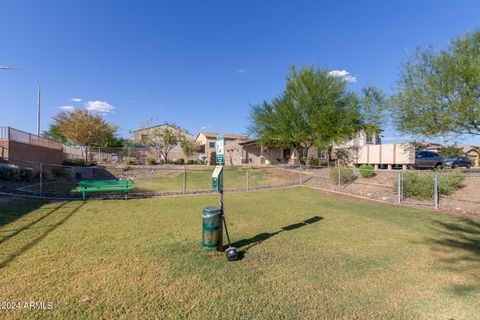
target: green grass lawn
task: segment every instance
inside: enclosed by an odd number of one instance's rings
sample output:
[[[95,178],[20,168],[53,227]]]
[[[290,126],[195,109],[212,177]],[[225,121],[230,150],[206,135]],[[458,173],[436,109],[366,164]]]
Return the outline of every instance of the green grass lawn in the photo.
[[[136,180],[134,186],[134,192],[165,192],[174,191],[178,192],[182,191],[183,185],[183,171],[179,171],[153,177]],[[284,170],[275,168],[255,169],[250,168],[248,173],[249,187],[253,187],[273,185],[277,185],[288,182],[295,178],[294,175]],[[198,170],[188,170],[186,183],[187,191],[204,190],[211,190],[211,176],[213,171],[213,167],[209,168],[202,168]],[[237,189],[246,188],[247,184],[247,168],[243,167],[232,167],[228,166],[224,168],[224,188],[229,189]]]
[[[201,249],[201,208],[218,203],[215,195],[147,199],[51,203],[24,201],[0,205],[0,301],[41,301],[54,303],[50,311],[15,310],[9,311],[0,309],[0,318],[100,319],[104,318],[143,319],[164,318],[222,319],[476,319],[480,313],[480,224],[469,221],[461,221],[439,213],[325,195],[307,188],[298,187],[287,189],[225,195],[226,212],[233,241],[243,254],[241,261],[227,262],[222,255]]]

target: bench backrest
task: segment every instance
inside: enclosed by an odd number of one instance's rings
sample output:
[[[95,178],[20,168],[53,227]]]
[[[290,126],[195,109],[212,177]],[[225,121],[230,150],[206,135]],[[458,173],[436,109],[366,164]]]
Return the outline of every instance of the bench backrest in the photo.
[[[83,188],[94,187],[130,187],[134,184],[132,180],[83,180],[79,182],[79,186]]]

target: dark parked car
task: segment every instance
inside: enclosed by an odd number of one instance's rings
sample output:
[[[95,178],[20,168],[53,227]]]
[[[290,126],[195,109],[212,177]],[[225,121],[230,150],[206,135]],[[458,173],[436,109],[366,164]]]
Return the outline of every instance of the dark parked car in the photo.
[[[418,151],[414,154],[416,155],[415,162],[415,167],[419,169],[423,169],[442,168],[443,166],[443,160],[442,156],[435,152],[429,151]]]
[[[463,167],[470,168],[472,165],[472,161],[467,157],[451,157],[453,158],[448,158],[448,159],[444,161],[444,166],[447,167],[454,168],[459,167]]]

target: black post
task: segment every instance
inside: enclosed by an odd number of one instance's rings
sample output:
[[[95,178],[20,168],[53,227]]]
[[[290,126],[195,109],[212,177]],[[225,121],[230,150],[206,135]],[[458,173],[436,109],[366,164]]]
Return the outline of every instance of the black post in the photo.
[[[219,243],[217,249],[217,251],[222,252],[223,252],[223,234],[224,216],[223,197],[223,182],[220,191],[219,189],[219,194],[220,216],[220,220],[219,239]],[[221,174],[223,175],[223,169]],[[223,181],[223,176],[222,179]]]

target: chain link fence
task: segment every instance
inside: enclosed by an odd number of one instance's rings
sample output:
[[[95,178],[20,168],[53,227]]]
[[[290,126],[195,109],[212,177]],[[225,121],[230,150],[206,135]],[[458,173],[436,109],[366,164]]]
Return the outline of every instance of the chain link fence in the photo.
[[[44,197],[63,198],[79,198],[80,194],[76,190],[81,180],[134,180],[133,190],[129,193],[133,196],[143,197],[161,195],[174,195],[207,193],[211,192],[211,177],[214,167],[202,165],[134,165],[74,166],[46,164],[20,160],[10,159],[7,164],[0,164],[0,192]],[[302,184],[304,173],[285,169],[280,167],[226,166],[224,170],[224,190],[229,191],[251,191],[270,188],[276,188]],[[116,194],[92,194],[91,197],[116,197]]]
[[[91,163],[106,165],[113,165],[128,164],[133,165],[160,164],[165,162],[165,160],[158,149],[151,147],[93,147],[88,150],[88,156],[85,155],[85,150],[69,146],[64,146],[63,151],[67,161],[79,160]],[[195,153],[190,156],[186,156],[180,147],[176,145],[168,154],[168,162],[191,164],[202,164],[207,160],[207,156],[202,153]]]
[[[422,207],[453,210],[465,213],[480,213],[480,171],[457,169],[445,169],[440,171],[422,170],[373,170],[373,167],[362,168],[338,167],[317,167],[307,166],[300,169],[310,178],[305,180],[305,184],[322,190],[339,192],[394,203],[399,203]]]
[[[226,166],[224,174],[224,190],[229,191],[249,191],[298,185],[304,185],[328,191],[339,192],[392,203],[400,203],[429,208],[442,208],[467,213],[471,212],[480,213],[480,171],[458,169],[437,171],[425,170],[375,170],[369,166],[359,168],[341,167],[288,166]],[[75,190],[81,180],[134,180],[133,196],[180,195],[206,193],[211,192],[211,175],[214,167],[202,165],[123,165],[71,166],[47,164],[12,159],[6,164],[0,164],[0,192],[59,198],[79,198],[80,194]],[[91,197],[115,197],[115,195],[99,194]]]

